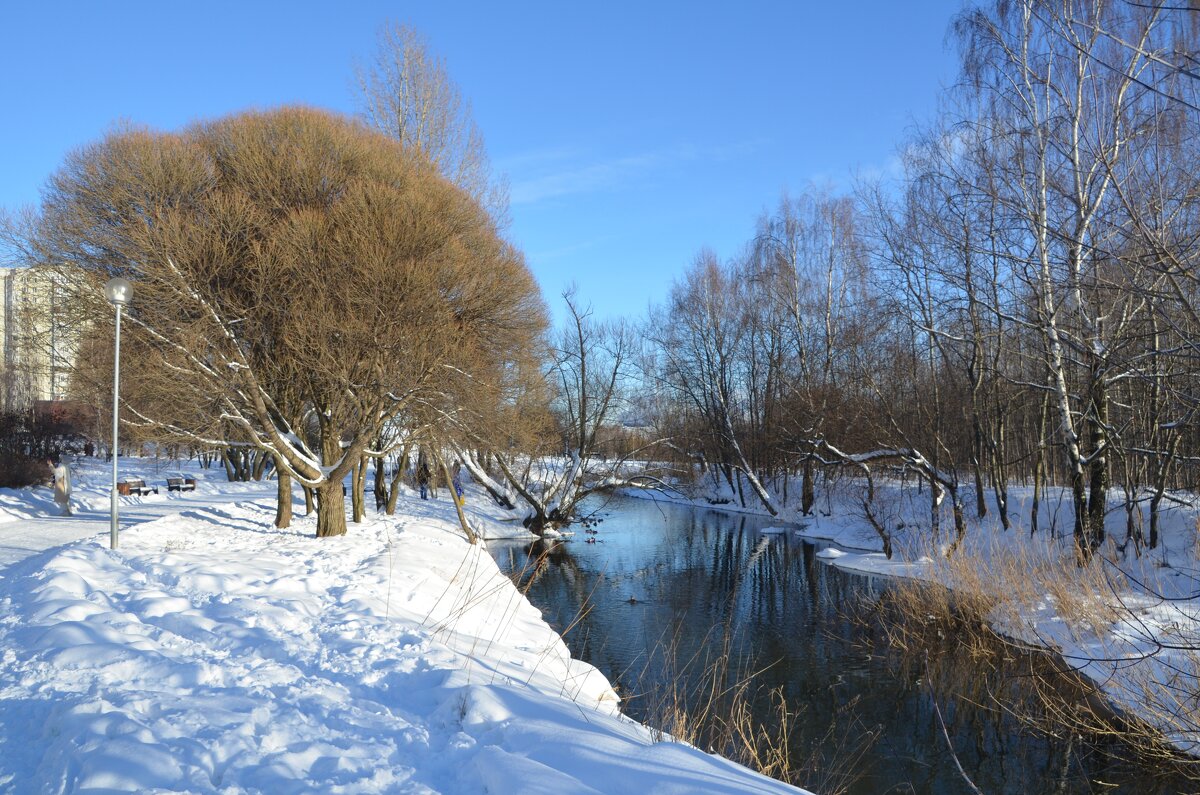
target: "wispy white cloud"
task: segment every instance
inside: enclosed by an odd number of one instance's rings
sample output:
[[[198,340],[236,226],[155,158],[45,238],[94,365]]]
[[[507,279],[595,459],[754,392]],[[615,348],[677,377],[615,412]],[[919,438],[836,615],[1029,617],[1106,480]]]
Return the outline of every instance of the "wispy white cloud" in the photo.
[[[527,256],[531,261],[540,262],[548,262],[593,248],[612,239],[612,236],[602,236],[559,247],[538,251],[527,252]]]
[[[719,161],[728,160],[748,154],[760,145],[761,141],[754,140],[719,146],[696,146],[690,144],[632,155],[589,161],[577,151],[566,147],[528,152],[499,161],[500,170],[507,172],[511,181],[510,197],[513,205],[527,204],[567,195],[603,191],[630,184],[651,174],[681,164],[702,160]]]
[[[594,192],[611,188],[629,181],[661,165],[664,161],[662,154],[652,153],[597,162],[513,182],[511,190],[512,204],[530,204],[541,200],[570,194]]]
[[[905,166],[901,155],[894,154],[887,157],[882,163],[875,162],[859,163],[841,174],[829,171],[822,171],[810,174],[805,184],[836,192],[852,192],[858,185],[875,183],[894,184],[903,179]]]
[[[497,170],[503,173],[519,172],[534,169],[545,168],[552,164],[578,159],[582,153],[577,147],[569,146],[558,146],[516,153],[499,158],[494,164]]]
[[[900,155],[894,153],[882,164],[867,164],[860,167],[856,175],[858,179],[870,182],[889,182],[897,180],[904,176],[904,162]]]

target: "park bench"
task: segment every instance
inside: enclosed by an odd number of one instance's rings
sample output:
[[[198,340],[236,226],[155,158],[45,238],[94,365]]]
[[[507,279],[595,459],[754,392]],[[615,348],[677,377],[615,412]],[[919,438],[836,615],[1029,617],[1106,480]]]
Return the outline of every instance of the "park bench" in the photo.
[[[117,485],[118,494],[126,496],[133,495],[139,496],[158,493],[158,488],[147,485],[144,479],[136,478],[128,478],[119,482]]]
[[[168,491],[194,491],[196,487],[196,482],[194,478],[185,475],[181,473],[169,474],[166,480]]]

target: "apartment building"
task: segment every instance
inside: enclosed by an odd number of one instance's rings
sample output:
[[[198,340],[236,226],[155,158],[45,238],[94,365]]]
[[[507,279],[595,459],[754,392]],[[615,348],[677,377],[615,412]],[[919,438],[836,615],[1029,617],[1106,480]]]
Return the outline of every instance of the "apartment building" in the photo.
[[[0,411],[20,410],[48,401],[60,401],[66,399],[79,336],[72,331],[65,319],[64,292],[47,273],[31,267],[0,268]]]

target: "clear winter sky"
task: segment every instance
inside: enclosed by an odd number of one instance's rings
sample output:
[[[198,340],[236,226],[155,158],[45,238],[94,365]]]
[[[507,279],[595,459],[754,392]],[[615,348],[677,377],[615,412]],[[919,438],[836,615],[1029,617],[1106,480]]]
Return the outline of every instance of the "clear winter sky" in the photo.
[[[0,0],[0,207],[37,203],[42,185],[70,150],[98,138],[120,118],[165,129],[243,109],[298,102],[349,113],[356,109],[354,66],[373,56],[378,26],[391,18],[422,30],[472,104],[495,166],[511,180],[512,238],[524,251],[553,308],[564,286],[574,281],[599,315],[641,315],[649,302],[659,302],[702,246],[712,247],[722,259],[735,255],[752,233],[754,220],[786,191],[798,192],[811,182],[844,189],[858,176],[892,172],[906,130],[932,116],[940,90],[955,79],[957,59],[945,33],[962,0],[775,0],[643,2],[265,2],[73,2]]]

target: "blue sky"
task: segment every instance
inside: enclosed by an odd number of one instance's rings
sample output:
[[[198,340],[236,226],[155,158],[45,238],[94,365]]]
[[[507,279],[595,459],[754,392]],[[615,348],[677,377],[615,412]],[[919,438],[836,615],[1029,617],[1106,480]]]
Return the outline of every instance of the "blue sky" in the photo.
[[[786,191],[797,192],[813,183],[847,189],[856,176],[890,172],[906,132],[932,115],[942,88],[956,77],[956,57],[945,33],[962,0],[825,2],[366,2],[0,2],[0,207],[37,203],[42,185],[71,149],[96,139],[122,118],[165,130],[242,109],[299,102],[346,112],[355,111],[354,64],[371,58],[379,25],[390,18],[421,29],[471,103],[497,169],[507,174],[512,192],[512,238],[522,248],[551,305],[572,281],[599,315],[640,315],[650,302],[659,302],[702,246],[725,258],[736,254],[752,233],[754,220]]]

